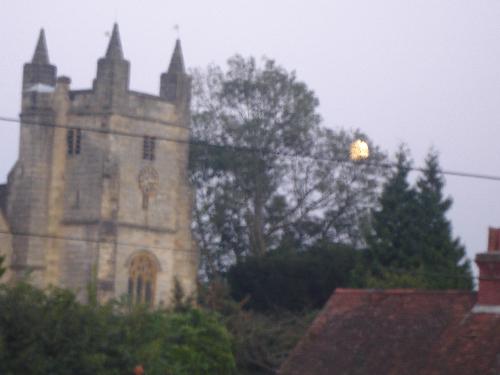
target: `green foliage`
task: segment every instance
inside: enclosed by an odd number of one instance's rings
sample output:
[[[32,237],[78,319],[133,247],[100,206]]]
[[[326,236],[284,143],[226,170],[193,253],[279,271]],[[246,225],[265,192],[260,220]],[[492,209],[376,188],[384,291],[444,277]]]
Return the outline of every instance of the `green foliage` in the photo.
[[[366,288],[385,289],[402,288],[423,289],[427,288],[428,284],[425,276],[420,272],[410,272],[408,271],[400,272],[384,270],[381,274],[374,276],[370,274],[366,277]]]
[[[233,298],[237,300],[248,299],[247,307],[260,311],[283,310],[300,311],[321,308],[337,286],[350,286],[350,274],[355,264],[357,257],[357,252],[348,246],[321,243],[306,251],[299,252],[280,250],[270,252],[263,257],[250,257],[230,268],[228,278]]]
[[[178,374],[231,374],[234,368],[234,360],[232,354],[228,349],[230,346],[230,339],[228,334],[222,326],[218,323],[214,317],[203,314],[198,310],[192,310],[186,314],[175,314],[171,318],[168,325],[169,333],[168,337],[173,344],[170,348],[169,356],[172,363],[180,363]]]
[[[0,292],[0,335],[3,339],[3,360],[0,364],[0,374],[64,374],[69,372],[77,374],[119,374],[107,369],[106,352],[111,347],[108,339],[102,316],[99,312],[78,304],[71,293],[59,290],[54,290],[47,294],[25,284],[19,284],[14,287],[3,286]]]
[[[291,72],[287,71],[271,60],[265,59],[260,67],[254,59],[235,56],[228,61],[228,68],[210,67],[204,72],[194,72],[192,137],[202,141],[190,148],[190,172],[196,196],[194,211],[194,231],[200,245],[202,274],[209,279],[216,277],[219,272],[249,255],[262,256],[268,251],[285,246],[301,247],[319,240],[357,244],[362,238],[359,224],[375,201],[382,171],[378,164],[385,157],[370,143],[372,163],[346,163],[351,142],[358,137],[370,141],[360,132],[332,131],[321,126],[318,111],[318,100],[312,91]],[[221,145],[211,148],[205,143]]]
[[[119,375],[131,373],[135,365],[141,363],[149,375],[169,374],[173,375],[196,374],[233,374],[235,366],[229,334],[213,314],[194,309],[190,309],[183,312],[150,311],[141,305],[125,313],[125,306],[111,304],[104,306],[79,304],[70,292],[55,289],[46,294],[28,285],[20,284],[13,287],[2,286],[0,290],[0,373],[8,375],[12,374],[41,375],[49,374],[102,375]]]
[[[239,313],[231,317],[227,321],[228,328],[235,338],[235,353],[239,375],[254,375],[275,374],[292,349],[303,336],[316,315],[317,311],[309,311],[295,314],[291,312],[282,312],[278,314],[264,314],[252,311],[240,311]]]
[[[417,187],[419,207],[419,221],[418,226],[420,230],[422,239],[422,262],[425,266],[426,277],[429,288],[436,289],[456,288],[461,289],[471,289],[473,285],[470,264],[465,258],[465,249],[458,238],[453,238],[451,224],[445,215],[452,205],[452,199],[443,195],[444,180],[439,165],[437,152],[431,150],[426,159],[425,168],[417,183]]]
[[[411,165],[405,149],[400,149],[397,155],[397,162],[396,169],[386,182],[380,200],[380,209],[373,211],[372,225],[373,232],[367,236],[367,242],[370,252],[371,260],[375,262],[375,266],[405,270],[412,270],[419,266],[421,246],[419,232],[415,219],[418,209],[417,193],[409,184],[407,180]]]
[[[220,280],[201,286],[199,297],[201,304],[212,310],[217,312],[223,317],[226,326],[232,335],[237,369],[237,373],[241,375],[257,375],[274,374],[305,332],[316,315],[317,311],[293,312],[281,310],[277,313],[260,313],[253,310],[242,309],[246,301],[237,303],[230,297],[227,284]]]
[[[433,289],[472,289],[472,280],[469,262],[465,258],[465,251],[459,240],[452,237],[451,226],[446,214],[452,203],[451,199],[443,197],[444,180],[439,167],[437,154],[431,150],[426,160],[426,165],[421,176],[417,180],[416,187],[412,187],[407,181],[411,163],[408,159],[408,151],[401,147],[397,155],[396,169],[386,182],[380,200],[380,209],[373,211],[372,230],[367,236],[368,249],[364,254],[364,266],[358,266],[353,273],[358,286],[381,287],[411,287]]]
[[[125,344],[131,351],[131,357],[143,365],[149,374],[161,374],[165,373],[178,375],[191,374],[232,374],[235,366],[232,354],[230,337],[225,329],[214,316],[195,309],[191,309],[181,313],[148,312],[144,309],[138,308],[130,314],[124,317]]]

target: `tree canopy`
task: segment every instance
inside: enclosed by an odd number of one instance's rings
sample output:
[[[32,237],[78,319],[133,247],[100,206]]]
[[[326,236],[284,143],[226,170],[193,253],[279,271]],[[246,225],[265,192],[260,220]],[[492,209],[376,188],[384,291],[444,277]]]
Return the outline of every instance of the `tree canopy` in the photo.
[[[14,286],[0,286],[0,373],[7,375],[23,374],[30,375],[68,375],[118,375],[129,374],[136,365],[142,364],[148,375],[163,374],[179,375],[190,374],[233,374],[235,367],[229,334],[215,315],[197,309],[187,308],[180,312],[150,311],[140,306],[130,309],[126,306],[115,303],[103,306],[79,304],[71,292],[55,289],[47,293],[25,284],[21,283]]]
[[[194,71],[193,114],[193,137],[196,143],[191,149],[191,178],[195,189],[194,230],[201,250],[203,275],[210,277],[248,255],[262,256],[270,250],[287,245],[295,247],[309,245],[319,240],[355,244],[362,241],[360,223],[376,200],[379,178],[383,172],[378,164],[384,157],[365,135],[358,132],[334,131],[323,126],[318,111],[318,99],[306,85],[298,80],[294,72],[289,72],[268,58],[260,66],[254,59],[235,56],[229,60],[227,70],[213,66],[204,71]],[[372,163],[347,163],[350,144],[359,137],[370,144]]]
[[[465,259],[465,249],[458,238],[453,238],[451,224],[446,215],[452,204],[452,199],[443,195],[444,181],[438,159],[438,155],[435,150],[431,150],[426,158],[424,171],[417,181],[417,188],[419,208],[419,221],[418,226],[422,235],[422,256],[428,283],[428,287],[433,289],[462,288],[468,289],[472,287],[472,277],[469,261]]]
[[[307,311],[321,308],[337,287],[345,287],[350,286],[350,274],[358,258],[358,252],[349,246],[323,243],[319,243],[304,251],[296,251],[292,249],[277,249],[261,257],[255,256],[249,256],[243,261],[231,267],[228,272],[227,277],[232,297],[238,301],[246,300],[245,307],[264,312],[274,312],[282,310],[297,311]]]
[[[365,280],[360,284],[371,287],[413,287],[433,289],[469,289],[473,286],[469,261],[465,259],[465,250],[458,239],[452,236],[451,225],[446,216],[452,202],[450,198],[445,198],[443,194],[444,180],[438,162],[438,154],[432,150],[426,158],[425,167],[415,186],[411,186],[408,181],[408,176],[411,166],[407,149],[401,148],[397,155],[396,168],[385,184],[379,202],[380,208],[373,211],[371,231],[367,235],[368,249],[366,253],[365,268],[358,266],[355,272],[360,273],[366,272]]]

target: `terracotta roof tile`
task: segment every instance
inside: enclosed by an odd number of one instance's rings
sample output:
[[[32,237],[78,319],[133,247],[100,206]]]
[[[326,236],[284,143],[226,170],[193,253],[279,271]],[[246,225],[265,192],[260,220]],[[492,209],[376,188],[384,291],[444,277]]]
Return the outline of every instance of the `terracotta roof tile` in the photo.
[[[279,371],[280,375],[324,375],[347,374],[351,375],[366,374],[374,375],[437,374],[488,374],[488,372],[462,372],[478,368],[487,370],[496,363],[496,350],[500,348],[500,323],[500,315],[486,314],[474,314],[470,312],[476,300],[476,294],[470,292],[442,291],[392,290],[383,291],[373,290],[338,289]],[[485,363],[481,367],[467,366],[465,358],[480,357],[483,349],[490,355],[490,359],[481,359]],[[455,352],[463,354],[463,358],[456,358],[452,361],[445,361],[448,357],[455,357]],[[496,332],[496,337],[482,336],[489,330]],[[488,342],[495,344],[488,348],[482,348]],[[469,339],[477,334],[477,340]],[[450,373],[444,369],[454,369]]]

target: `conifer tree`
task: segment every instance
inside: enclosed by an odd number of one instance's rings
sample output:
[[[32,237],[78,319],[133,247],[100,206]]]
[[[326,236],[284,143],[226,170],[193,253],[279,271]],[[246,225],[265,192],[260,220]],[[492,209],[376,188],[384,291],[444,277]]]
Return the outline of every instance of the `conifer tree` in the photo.
[[[396,168],[385,184],[379,201],[380,209],[373,211],[372,219],[372,231],[367,237],[368,251],[371,267],[369,279],[381,280],[397,278],[397,273],[417,270],[421,261],[420,256],[420,248],[418,230],[415,224],[415,214],[418,208],[417,192],[410,185],[407,180],[411,165],[407,149],[402,145],[396,156],[397,160]],[[419,286],[417,281],[415,286]]]
[[[438,155],[435,150],[431,150],[426,158],[425,167],[422,174],[417,181],[417,190],[419,206],[418,225],[421,235],[422,261],[425,267],[426,279],[429,287],[435,289],[457,288],[462,289],[470,289],[472,285],[471,273],[469,260],[465,260],[465,249],[458,238],[453,238],[451,224],[446,215],[452,204],[452,198],[443,196],[444,179],[438,161]]]
[[[367,254],[367,270],[361,285],[371,287],[411,287],[433,289],[470,289],[472,285],[470,264],[465,258],[465,250],[458,239],[453,238],[450,221],[445,217],[453,201],[443,196],[444,180],[439,166],[437,152],[431,151],[427,156],[424,170],[418,179],[415,188],[410,185],[407,179],[411,166],[406,148],[401,147],[397,155],[396,169],[385,184],[379,203],[381,208],[374,211],[372,217],[372,229],[367,238],[368,249]]]

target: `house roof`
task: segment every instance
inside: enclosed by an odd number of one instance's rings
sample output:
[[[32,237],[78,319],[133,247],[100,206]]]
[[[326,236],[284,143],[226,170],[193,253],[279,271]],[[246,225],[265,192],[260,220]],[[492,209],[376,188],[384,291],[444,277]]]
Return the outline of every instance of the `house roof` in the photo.
[[[456,291],[377,290],[337,289],[305,335],[282,366],[278,374],[285,375],[307,374],[322,375],[359,375],[363,374],[378,375],[415,375],[452,374],[456,375],[497,374],[500,366],[496,356],[500,351],[500,314],[494,309],[487,313],[473,309],[477,299],[477,293]]]
[[[500,316],[498,312],[492,313],[476,313],[472,312],[464,315],[463,320],[456,325],[451,325],[441,337],[434,347],[432,355],[436,360],[428,365],[425,374],[430,375],[450,374],[459,375],[471,375],[475,374],[496,375],[500,373]]]

